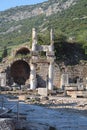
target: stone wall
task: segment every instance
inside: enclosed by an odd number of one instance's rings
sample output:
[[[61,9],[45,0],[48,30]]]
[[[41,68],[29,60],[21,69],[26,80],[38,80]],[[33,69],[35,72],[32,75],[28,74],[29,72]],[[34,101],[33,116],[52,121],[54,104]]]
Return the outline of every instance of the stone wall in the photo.
[[[48,71],[49,64],[47,63],[38,63],[37,66],[36,71],[37,75],[36,73],[37,77],[37,87],[46,87],[46,83],[47,79]]]
[[[67,73],[70,81],[72,83],[77,83],[77,79],[79,78],[83,81],[80,81],[86,86],[87,71],[87,64],[81,65],[83,64],[80,64],[72,66],[65,66],[65,71],[62,71],[61,68],[64,68],[61,66],[62,67],[60,68],[58,64],[54,63],[54,86],[58,88],[62,87],[61,86],[61,76],[62,74]],[[39,63],[37,66],[37,79],[38,87],[45,87],[46,85],[46,83],[47,77],[46,77],[48,73],[48,69],[49,65],[48,63]]]
[[[87,72],[87,63],[83,63],[85,64],[79,64],[72,66],[67,66],[67,71],[69,75],[69,79],[70,78],[74,80],[74,82],[76,82],[75,79],[80,78],[81,79],[81,83],[82,81],[84,85],[86,84]]]
[[[46,87],[47,77],[48,73],[49,65],[48,63],[41,63],[37,64],[36,73],[37,71],[37,87]],[[54,77],[53,81],[54,83],[55,88],[56,87],[60,87],[61,77],[61,72],[58,65],[55,63],[54,64],[54,74],[53,72]]]
[[[61,88],[61,75],[65,73],[67,73],[69,78],[69,82],[74,83],[76,83],[78,78],[80,78],[82,83],[83,83],[84,86],[86,86],[87,82],[87,63],[82,63],[72,66],[67,66],[61,65],[54,63],[54,74],[53,72],[54,77],[53,82],[54,80],[54,87]],[[49,63],[47,62],[43,62],[45,63],[37,63],[36,66],[36,71],[37,83],[37,87],[46,87],[46,84],[49,67]],[[29,83],[29,79],[27,83],[28,85]],[[9,72],[8,75],[10,74]],[[10,84],[10,81],[9,82]]]

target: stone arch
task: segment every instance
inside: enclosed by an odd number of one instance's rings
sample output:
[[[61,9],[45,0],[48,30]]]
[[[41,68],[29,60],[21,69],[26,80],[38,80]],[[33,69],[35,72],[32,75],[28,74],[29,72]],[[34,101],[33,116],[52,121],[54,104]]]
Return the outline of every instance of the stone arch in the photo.
[[[30,54],[30,50],[26,47],[21,47],[23,48],[18,49],[16,52],[15,56],[20,55],[25,55]]]
[[[28,80],[30,76],[30,66],[26,61],[22,60],[18,60],[14,62],[13,62],[11,66],[11,75],[15,83],[16,83],[20,85],[25,85],[26,80]]]

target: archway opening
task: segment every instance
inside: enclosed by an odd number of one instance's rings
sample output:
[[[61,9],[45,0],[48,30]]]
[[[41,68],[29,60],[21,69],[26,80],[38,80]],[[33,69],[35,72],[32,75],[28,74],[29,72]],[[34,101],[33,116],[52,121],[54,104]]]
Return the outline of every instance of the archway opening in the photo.
[[[20,60],[16,61],[11,65],[11,75],[15,83],[16,83],[20,85],[25,85],[26,80],[28,80],[30,76],[30,66],[29,65],[26,61]]]
[[[16,57],[18,55],[26,55],[30,53],[30,50],[28,48],[24,47],[20,48],[16,53]]]

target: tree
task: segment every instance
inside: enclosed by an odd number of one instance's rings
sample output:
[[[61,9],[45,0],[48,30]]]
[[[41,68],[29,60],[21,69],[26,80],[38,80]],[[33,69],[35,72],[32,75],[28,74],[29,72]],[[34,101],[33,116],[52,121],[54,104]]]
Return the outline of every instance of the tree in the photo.
[[[5,45],[3,51],[2,55],[2,59],[6,57],[7,57],[8,53],[7,52],[7,47]]]

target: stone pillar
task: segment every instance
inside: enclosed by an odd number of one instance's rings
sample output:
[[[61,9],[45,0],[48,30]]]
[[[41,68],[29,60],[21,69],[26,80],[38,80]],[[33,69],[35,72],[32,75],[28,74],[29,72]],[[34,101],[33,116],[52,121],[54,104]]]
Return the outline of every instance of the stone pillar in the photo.
[[[0,76],[0,86],[5,87],[6,85],[6,73],[1,73]]]
[[[48,88],[49,90],[53,90],[53,63],[50,63],[49,68],[49,74],[48,78],[49,76],[48,84]]]
[[[87,76],[86,79],[85,83],[86,81],[86,91],[87,89]]]
[[[62,74],[61,77],[61,87],[63,90],[65,86],[69,84],[69,79],[68,74]]]
[[[36,31],[34,27],[32,30],[32,51],[35,51],[36,49],[37,40]]]
[[[1,86],[5,87],[6,85],[6,81],[3,77],[1,80]]]
[[[51,28],[50,35],[50,42],[49,51],[54,51],[54,39],[53,30]]]
[[[30,80],[30,89],[33,90],[35,89],[37,85],[36,76],[36,71],[35,64],[31,64],[30,67],[31,67]]]
[[[50,35],[50,47],[49,45],[50,58],[49,56],[50,60],[49,71],[48,79],[49,77],[48,84],[48,88],[49,90],[53,90],[53,66],[54,58],[54,54],[52,54],[54,51],[54,39],[53,30],[51,28]]]

